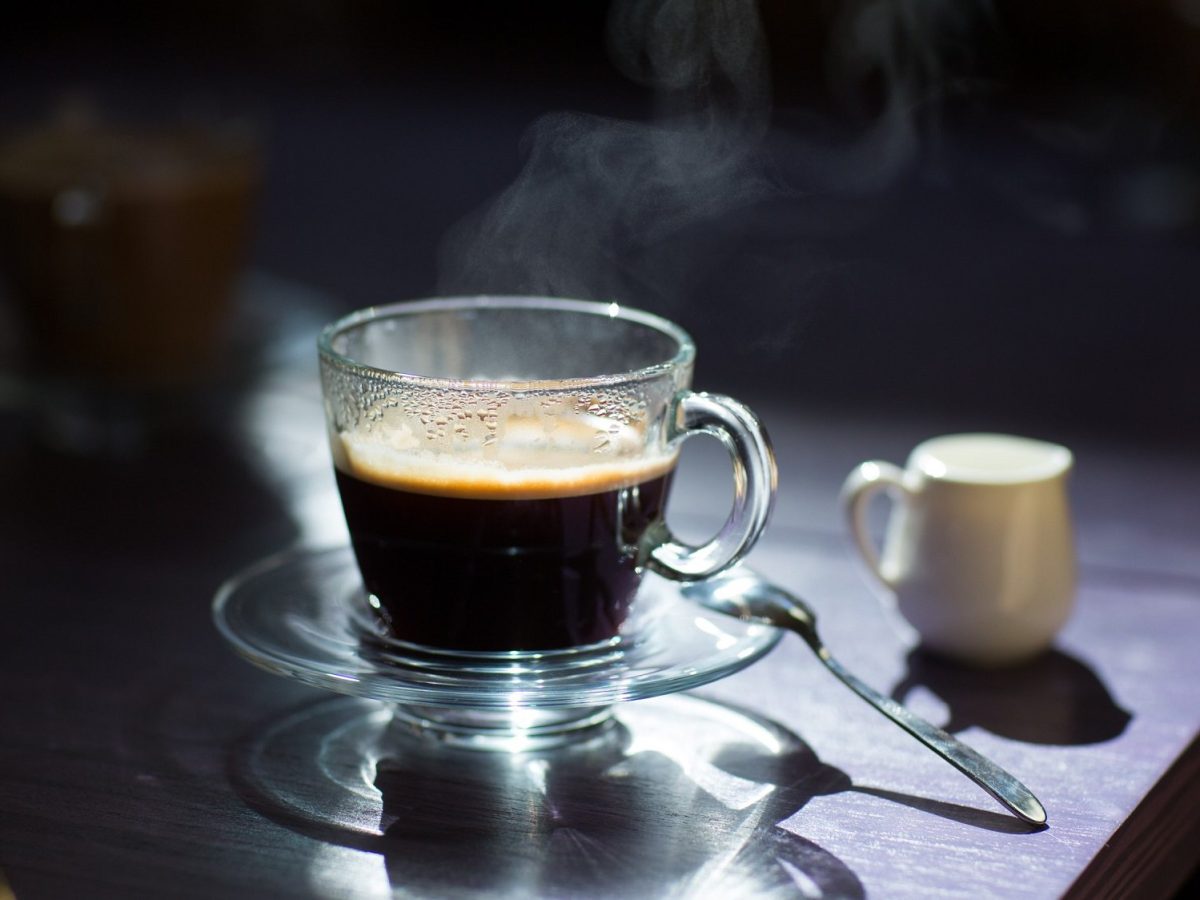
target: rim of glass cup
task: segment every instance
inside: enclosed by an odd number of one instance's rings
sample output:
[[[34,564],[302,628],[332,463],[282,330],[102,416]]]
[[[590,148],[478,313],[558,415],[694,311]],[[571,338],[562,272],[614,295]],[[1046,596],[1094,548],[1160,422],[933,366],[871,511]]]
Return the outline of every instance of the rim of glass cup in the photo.
[[[695,345],[689,334],[678,325],[660,316],[613,302],[588,301],[521,295],[482,295],[432,298],[397,302],[364,308],[340,318],[323,329],[317,342],[320,354],[337,365],[399,383],[456,390],[485,391],[500,389],[514,391],[582,388],[652,380],[692,362],[695,357]],[[403,372],[375,367],[341,354],[333,348],[333,340],[339,335],[368,322],[390,318],[399,318],[430,311],[475,310],[479,309],[543,309],[577,313],[632,322],[657,330],[673,339],[677,346],[675,354],[667,360],[637,369],[572,378],[514,381],[450,379]]]

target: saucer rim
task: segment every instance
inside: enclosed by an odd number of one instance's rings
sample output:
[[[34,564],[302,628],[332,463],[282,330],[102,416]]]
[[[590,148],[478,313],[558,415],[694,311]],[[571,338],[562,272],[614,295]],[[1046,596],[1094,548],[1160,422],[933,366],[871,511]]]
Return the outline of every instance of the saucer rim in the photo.
[[[573,673],[606,676],[592,684],[545,684],[544,680],[510,683],[508,690],[486,682],[449,684],[419,681],[420,671],[384,669],[355,652],[343,660],[304,658],[267,647],[240,633],[230,620],[231,605],[262,594],[246,594],[246,588],[258,578],[293,567],[322,564],[354,567],[353,551],[348,544],[321,546],[301,545],[278,551],[250,564],[223,581],[212,600],[212,615],[217,631],[243,659],[268,672],[337,693],[388,702],[474,709],[506,709],[510,708],[565,709],[598,706],[690,690],[734,674],[762,658],[777,646],[785,632],[765,624],[739,621],[688,602],[681,595],[683,584],[647,572],[642,601],[660,606],[648,618],[650,628],[662,628],[661,619],[675,608],[693,613],[689,626],[698,629],[697,618],[719,624],[724,630],[738,632],[732,655],[729,648],[715,648],[632,675],[621,673],[631,663],[645,662],[636,654],[671,652],[645,648],[655,642],[640,636],[626,647],[617,647],[613,661]],[[321,609],[343,601],[318,594],[314,589],[310,594]],[[367,671],[337,672],[338,662],[353,663]],[[429,676],[445,677],[435,670]],[[342,614],[349,618],[353,612],[348,609]]]

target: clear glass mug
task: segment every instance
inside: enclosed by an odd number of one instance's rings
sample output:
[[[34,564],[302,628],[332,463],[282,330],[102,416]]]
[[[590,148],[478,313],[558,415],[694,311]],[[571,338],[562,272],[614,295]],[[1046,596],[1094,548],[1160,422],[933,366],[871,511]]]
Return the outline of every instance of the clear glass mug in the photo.
[[[759,538],[773,505],[777,471],[767,434],[751,411],[728,397],[690,391],[695,346],[683,329],[657,316],[611,304],[533,297],[436,298],[361,310],[327,327],[319,341],[325,412],[340,495],[368,598],[395,640],[424,647],[471,653],[576,651],[618,642],[645,569],[676,580],[701,580],[739,561]],[[735,486],[732,510],[718,535],[698,548],[677,542],[665,524],[664,513],[681,442],[697,432],[716,436],[730,449]]]

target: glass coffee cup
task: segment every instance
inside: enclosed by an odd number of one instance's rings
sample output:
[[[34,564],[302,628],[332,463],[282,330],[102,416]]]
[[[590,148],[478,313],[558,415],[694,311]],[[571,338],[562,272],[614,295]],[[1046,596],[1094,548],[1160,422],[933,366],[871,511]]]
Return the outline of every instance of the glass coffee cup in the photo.
[[[768,438],[754,414],[734,399],[689,390],[696,348],[684,330],[660,317],[611,304],[533,297],[438,298],[360,310],[327,327],[319,341],[325,412],[338,485],[356,559],[372,606],[394,640],[426,649],[472,654],[574,653],[619,642],[645,570],[678,580],[701,580],[741,560],[761,534],[773,503],[776,469]],[[673,537],[663,518],[681,442],[697,432],[716,436],[730,449],[735,487],[733,505],[721,532],[700,547],[685,546]]]

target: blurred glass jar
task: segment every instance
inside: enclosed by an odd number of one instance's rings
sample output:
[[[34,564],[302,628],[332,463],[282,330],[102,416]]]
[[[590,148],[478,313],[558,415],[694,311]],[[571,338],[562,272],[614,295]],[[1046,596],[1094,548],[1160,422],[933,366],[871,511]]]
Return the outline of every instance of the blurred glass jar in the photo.
[[[167,388],[195,383],[211,364],[249,243],[251,214],[260,180],[259,144],[250,128],[207,124],[115,124],[78,110],[50,122],[0,134],[0,269],[25,332],[24,369],[43,377],[73,379],[89,387]]]

